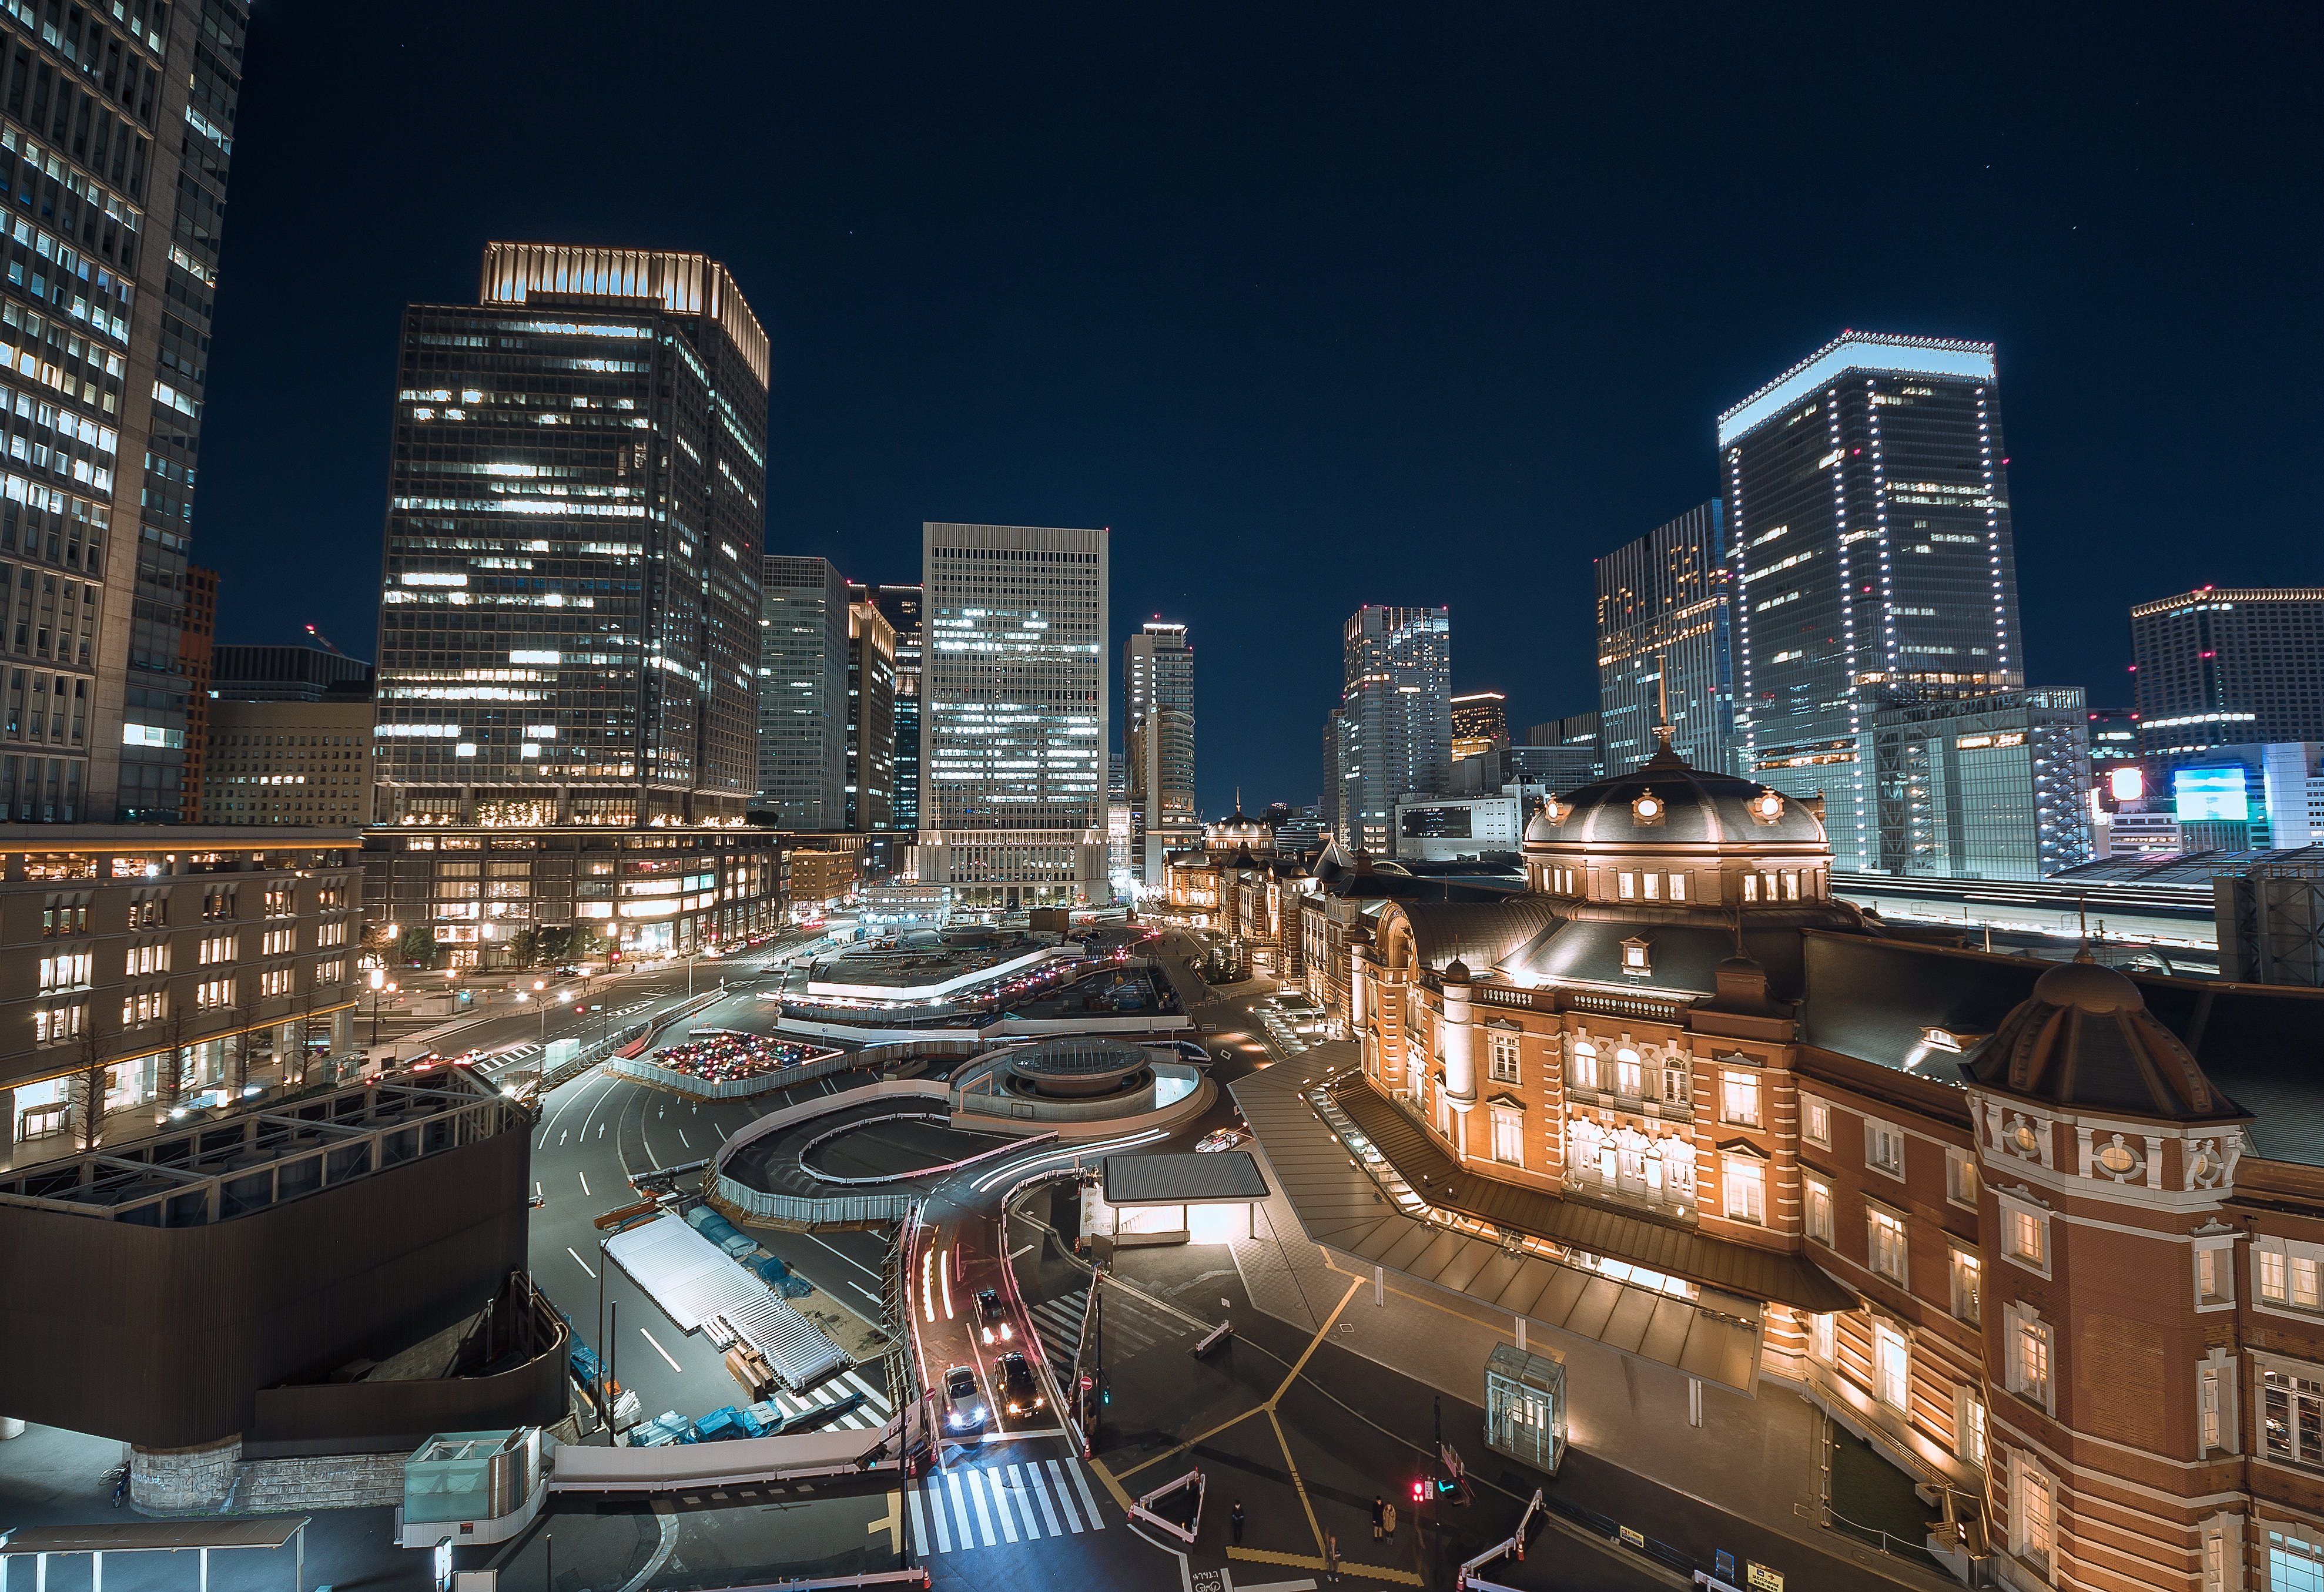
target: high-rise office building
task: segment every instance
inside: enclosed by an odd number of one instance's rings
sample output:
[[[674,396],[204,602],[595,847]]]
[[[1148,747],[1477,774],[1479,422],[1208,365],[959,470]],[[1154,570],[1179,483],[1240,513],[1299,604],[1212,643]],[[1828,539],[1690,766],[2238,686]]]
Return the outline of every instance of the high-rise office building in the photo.
[[[374,879],[401,892],[459,848],[498,851],[475,892],[475,860],[440,877],[463,887],[413,908],[459,962],[484,962],[525,925],[595,918],[635,951],[685,950],[760,922],[779,885],[770,841],[737,834],[754,791],[769,341],[735,284],[718,262],[687,253],[493,243],[485,247],[478,304],[418,304],[405,313],[391,473],[377,684],[375,822],[403,833],[378,838]],[[509,831],[608,836],[520,849]],[[553,851],[561,872],[534,878]]]
[[[187,823],[198,823],[205,793],[204,767],[210,739],[209,707],[214,660],[218,574],[212,570],[189,565],[179,637],[180,674],[185,684],[188,705],[186,752],[180,819]]]
[[[1508,760],[1510,779],[1545,786],[1553,793],[1563,793],[1593,782],[1613,770],[1604,758],[1600,715],[1594,711],[1571,715],[1530,727],[1524,745],[1511,748]]]
[[[374,686],[373,665],[318,648],[289,644],[252,645],[222,643],[213,649],[209,689],[217,695],[244,701],[315,701],[350,696],[371,701]]]
[[[2134,606],[2130,613],[2135,692],[2142,752],[2165,755],[2198,751],[2218,744],[2324,741],[2324,588],[2205,588]]]
[[[9,87],[0,108],[0,169],[14,215],[0,299],[0,406],[13,432],[0,491],[0,582],[5,584],[8,712],[0,716],[0,818],[38,823],[172,823],[187,814],[190,693],[180,641],[189,598],[189,532],[208,372],[210,322],[248,9],[242,0],[127,0],[113,6],[6,6],[0,16]]]
[[[1344,793],[1345,770],[1343,761],[1344,722],[1342,710],[1335,706],[1327,715],[1322,732],[1323,786],[1316,811],[1322,829],[1333,838],[1342,840],[1351,846],[1356,843],[1344,828],[1342,805]]]
[[[894,768],[889,827],[902,833],[918,829],[921,761],[920,686],[923,658],[922,588],[917,584],[884,584],[871,589],[871,596],[895,631]]]
[[[1733,615],[1737,772],[1792,795],[1825,796],[1827,833],[1841,870],[1877,867],[1880,823],[1869,721],[1881,709],[1974,696],[2023,686],[2014,553],[1994,349],[1987,344],[1849,332],[1720,415],[1717,429]]]
[[[1878,793],[1878,870],[1902,876],[2036,881],[2091,860],[2093,846],[2088,800],[2091,778],[2085,694],[2078,687],[1999,692],[1877,709],[1868,716]]]
[[[891,796],[894,778],[895,638],[893,629],[879,606],[868,599],[851,602],[848,612],[849,636],[846,678],[844,779],[846,828],[861,833],[892,828]]]
[[[960,906],[988,911],[1110,900],[1106,777],[1110,689],[1106,679],[1109,532],[1103,530],[933,523],[924,526],[924,579],[927,628],[921,676],[922,780],[918,868],[921,882],[951,885]]]
[[[1131,868],[1145,887],[1167,887],[1166,852],[1199,843],[1201,829],[1196,811],[1194,769],[1194,660],[1185,625],[1155,620],[1125,640],[1123,653],[1124,750],[1130,812]]]
[[[1402,795],[1442,792],[1447,787],[1452,761],[1449,611],[1443,607],[1364,606],[1343,625],[1343,694],[1341,713],[1342,818],[1348,841],[1379,857],[1392,853],[1395,803]]]
[[[852,629],[850,587],[835,566],[821,557],[770,556],[763,558],[760,637],[757,755],[758,805],[780,828],[797,831],[848,830],[846,706]]]
[[[1657,749],[1654,728],[1667,722],[1674,748],[1692,767],[1723,772],[1729,768],[1733,697],[1729,575],[1725,566],[1722,504],[1714,499],[1596,560],[1597,640],[1604,764],[1611,771],[1625,772],[1644,763]]]
[[[1452,730],[1451,756],[1456,761],[1499,753],[1509,745],[1505,694],[1488,690],[1452,696],[1449,703]]]

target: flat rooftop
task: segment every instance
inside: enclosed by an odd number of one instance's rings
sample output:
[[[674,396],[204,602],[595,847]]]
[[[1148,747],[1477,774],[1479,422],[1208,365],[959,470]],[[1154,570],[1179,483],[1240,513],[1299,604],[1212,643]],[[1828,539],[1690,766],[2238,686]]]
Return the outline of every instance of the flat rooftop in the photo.
[[[1245,1203],[1268,1198],[1269,1190],[1252,1156],[1244,1151],[1151,1155],[1122,1155],[1106,1156],[1102,1163],[1103,1199],[1110,1204],[1126,1206]]]

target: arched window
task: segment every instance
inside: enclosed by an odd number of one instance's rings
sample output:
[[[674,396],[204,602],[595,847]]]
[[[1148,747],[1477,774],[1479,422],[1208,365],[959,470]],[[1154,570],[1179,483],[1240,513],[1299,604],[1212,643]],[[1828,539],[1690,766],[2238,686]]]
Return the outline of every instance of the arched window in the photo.
[[[1637,1099],[1642,1093],[1642,1072],[1640,1056],[1636,1049],[1626,1045],[1618,1048],[1615,1055],[1616,1068],[1615,1090],[1620,1096]]]
[[[1572,1052],[1572,1083],[1579,1088],[1595,1090],[1599,1088],[1598,1058],[1595,1046],[1587,1038],[1574,1042]]]

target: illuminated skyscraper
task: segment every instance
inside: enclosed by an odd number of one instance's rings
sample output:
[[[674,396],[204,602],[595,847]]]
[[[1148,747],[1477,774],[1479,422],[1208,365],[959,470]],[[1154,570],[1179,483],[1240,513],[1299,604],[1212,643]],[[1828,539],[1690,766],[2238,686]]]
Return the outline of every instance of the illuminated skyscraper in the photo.
[[[2151,756],[2173,756],[2225,744],[2324,741],[2324,588],[2206,588],[2135,605],[2131,611],[2131,638],[2140,750]]]
[[[244,0],[122,0],[122,4],[6,7],[0,32],[11,86],[0,108],[0,194],[14,198],[0,305],[0,407],[10,431],[0,505],[0,628],[9,648],[0,731],[0,819],[26,822],[176,823],[195,805],[186,780],[191,689],[180,640],[189,612],[189,539],[226,195],[248,14]]]
[[[1509,744],[1505,693],[1488,690],[1460,695],[1450,699],[1451,732],[1451,755],[1455,760],[1505,752]]]
[[[924,527],[925,639],[921,676],[922,761],[918,878],[954,887],[959,906],[989,910],[1109,900],[1106,775],[1108,745],[1107,614],[1109,533],[1103,530],[929,523]]]
[[[767,556],[763,561],[757,708],[757,770],[759,805],[779,826],[794,831],[832,831],[847,829],[847,695],[851,650],[850,585],[830,562],[818,557]]]
[[[2006,473],[1993,345],[1849,332],[1721,415],[1717,428],[1733,614],[1738,773],[1794,795],[1825,796],[1827,833],[1841,870],[1879,868],[1881,818],[1870,734],[1874,713],[2022,687],[2023,666]]]
[[[870,594],[895,632],[894,764],[890,828],[906,833],[918,829],[921,756],[920,682],[923,659],[923,590],[918,584],[884,584],[871,589]]]
[[[1443,792],[1450,778],[1452,733],[1449,652],[1449,611],[1443,607],[1404,608],[1366,606],[1350,617],[1343,628],[1343,695],[1340,716],[1341,796],[1338,815],[1344,841],[1381,857],[1392,853],[1395,803],[1401,795]]]
[[[1164,860],[1167,851],[1199,844],[1202,833],[1196,812],[1194,766],[1194,660],[1185,625],[1157,621],[1125,640],[1123,658],[1124,733],[1133,867],[1144,885],[1158,888],[1167,883]]]
[[[881,608],[865,596],[849,605],[845,708],[845,827],[860,833],[892,828],[891,797],[894,778],[895,633]]]
[[[1728,571],[1724,566],[1721,504],[1714,499],[1596,560],[1597,634],[1604,767],[1622,774],[1644,763],[1657,750],[1653,729],[1667,713],[1674,748],[1692,767],[1723,772],[1729,768],[1733,695]]]
[[[400,922],[429,922],[456,960],[487,966],[523,927],[579,921],[641,952],[678,951],[765,924],[774,906],[773,842],[740,826],[755,791],[769,341],[725,269],[698,254],[493,243],[484,251],[479,303],[411,305],[404,317],[390,480],[377,683],[375,821],[401,833],[374,838],[399,896],[435,870],[433,905],[395,906]]]

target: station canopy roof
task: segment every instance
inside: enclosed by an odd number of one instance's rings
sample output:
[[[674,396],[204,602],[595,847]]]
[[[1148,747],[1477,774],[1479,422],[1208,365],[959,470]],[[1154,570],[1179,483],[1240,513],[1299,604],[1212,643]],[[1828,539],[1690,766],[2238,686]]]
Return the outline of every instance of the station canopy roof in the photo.
[[[1268,1187],[1252,1157],[1245,1151],[1150,1155],[1123,1155],[1107,1156],[1102,1163],[1103,1197],[1108,1204],[1128,1207],[1172,1206],[1213,1203],[1245,1203],[1268,1198]]]

